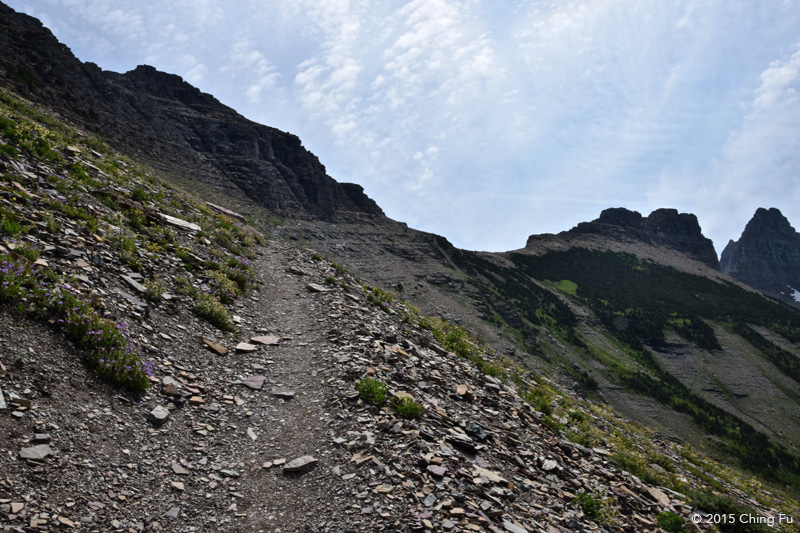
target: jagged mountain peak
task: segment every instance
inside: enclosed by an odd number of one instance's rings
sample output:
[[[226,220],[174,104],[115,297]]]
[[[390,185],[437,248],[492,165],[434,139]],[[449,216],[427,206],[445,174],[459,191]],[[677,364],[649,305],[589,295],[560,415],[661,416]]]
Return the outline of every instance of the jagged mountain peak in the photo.
[[[711,240],[703,236],[701,228],[696,216],[689,213],[680,213],[677,209],[663,208],[655,210],[645,217],[638,212],[621,207],[604,209],[598,218],[590,222],[582,222],[575,227],[558,235],[562,237],[572,237],[588,235],[600,236],[615,241],[644,243],[650,245],[663,246],[682,253],[715,269],[719,269],[719,263]],[[539,241],[538,236],[530,236],[526,246],[531,246]]]
[[[200,90],[184,80],[181,76],[161,71],[150,65],[139,65],[134,69],[122,74],[106,72],[106,76],[110,77],[122,85],[131,89],[155,95],[180,102],[194,107],[198,105],[209,106],[223,106],[214,96]]]
[[[753,217],[748,223],[738,241],[731,240],[722,252],[720,266],[725,273],[771,296],[791,304],[798,305],[793,295],[800,286],[800,235],[778,208],[758,208]]]

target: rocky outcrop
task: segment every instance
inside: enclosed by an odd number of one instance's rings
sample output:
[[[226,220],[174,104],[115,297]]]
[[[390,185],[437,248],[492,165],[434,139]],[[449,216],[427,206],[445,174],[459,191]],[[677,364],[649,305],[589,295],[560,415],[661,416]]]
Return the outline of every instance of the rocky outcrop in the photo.
[[[0,79],[15,91],[48,106],[106,138],[117,147],[144,159],[163,172],[180,180],[189,187],[248,199],[266,207],[278,215],[295,218],[334,221],[383,215],[382,210],[367,196],[360,185],[338,183],[329,176],[318,158],[304,148],[299,138],[294,135],[250,121],[175,75],[161,72],[150,66],[140,66],[125,74],[103,71],[94,64],[81,62],[38,21],[0,4]]]
[[[598,219],[590,222],[584,222],[569,230],[558,235],[567,237],[589,234],[604,236],[617,241],[639,241],[647,244],[665,246],[687,255],[713,268],[719,268],[719,263],[711,240],[702,235],[702,231],[695,215],[686,213],[680,213],[675,209],[659,209],[652,212],[648,217],[644,217],[638,212],[622,208],[611,208],[603,211]],[[529,246],[535,242],[537,236],[531,236],[528,240]]]
[[[722,252],[720,266],[725,273],[771,296],[788,303],[799,305],[795,296],[795,291],[800,289],[800,235],[778,209],[774,208],[767,209],[759,208],[745,228],[738,242],[731,240]]]

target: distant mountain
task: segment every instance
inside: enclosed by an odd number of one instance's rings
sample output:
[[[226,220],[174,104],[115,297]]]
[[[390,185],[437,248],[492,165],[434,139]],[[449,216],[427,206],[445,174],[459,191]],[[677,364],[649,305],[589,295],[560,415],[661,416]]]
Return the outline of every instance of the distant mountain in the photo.
[[[659,209],[654,211],[647,217],[643,217],[640,213],[623,208],[611,208],[603,211],[595,221],[579,223],[574,229],[558,234],[563,237],[570,237],[582,235],[600,235],[616,241],[629,242],[637,242],[657,246],[664,246],[684,254],[713,268],[719,268],[719,263],[711,240],[702,235],[701,228],[695,215],[686,213],[679,213],[674,209]],[[538,236],[533,236],[528,240],[529,245],[535,244]]]
[[[765,209],[760,207],[746,226],[738,242],[731,240],[722,252],[720,266],[723,272],[781,301],[800,306],[800,239],[800,235],[777,208]]]

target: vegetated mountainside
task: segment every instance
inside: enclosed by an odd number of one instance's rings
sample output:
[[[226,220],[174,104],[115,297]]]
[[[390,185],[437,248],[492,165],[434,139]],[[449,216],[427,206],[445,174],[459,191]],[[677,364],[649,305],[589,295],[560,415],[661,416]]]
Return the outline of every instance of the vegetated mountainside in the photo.
[[[274,232],[319,250],[371,282],[389,288],[429,313],[470,327],[494,350],[557,382],[577,386],[578,392],[606,401],[627,416],[656,426],[662,433],[700,445],[774,482],[797,484],[798,394],[795,364],[798,352],[796,312],[755,296],[718,271],[694,216],[661,209],[646,217],[623,210],[604,211],[599,220],[555,236],[531,237],[525,249],[504,254],[475,253],[456,249],[443,237],[419,232],[385,217],[357,186],[337,185],[295,137],[249,122],[179,79],[144,67],[122,76],[80,63],[36,21],[3,8],[1,39],[4,83],[55,110],[80,129],[102,135],[116,148],[153,165],[163,178],[189,184],[205,198],[249,214],[248,220],[263,229],[274,215],[289,217]],[[126,202],[158,193],[130,186],[124,192],[105,192],[92,167],[79,162],[60,173],[125,211],[134,224],[165,223],[163,216]],[[21,112],[10,105],[8,129],[3,138],[10,165],[22,146],[40,158],[68,156],[67,143],[44,136],[14,137]],[[645,479],[660,480],[659,463],[622,442],[615,463]],[[209,291],[214,286],[217,302],[226,299],[229,276],[195,252],[181,251],[178,259],[204,271]],[[559,437],[595,444],[598,437],[565,416],[546,420]],[[218,306],[200,293],[191,293],[191,308],[224,318]],[[439,328],[442,343],[448,339],[456,353],[460,329]],[[81,149],[86,163],[108,174],[114,171],[93,161],[96,154]],[[119,258],[135,265],[138,252],[133,249]],[[371,296],[378,304],[395,296],[385,291]],[[389,377],[398,384],[408,380],[399,368]],[[59,174],[46,169],[40,179],[54,181]],[[680,491],[680,481],[660,482]],[[94,137],[86,136],[87,149],[95,145]],[[23,227],[43,227],[29,219]],[[421,391],[419,375],[410,381]],[[177,217],[186,207],[172,206]],[[59,122],[47,115],[38,122]],[[83,224],[98,216],[89,212]],[[223,232],[223,244],[234,239]],[[118,237],[123,247],[132,241]]]
[[[722,252],[720,263],[722,270],[734,278],[753,287],[774,298],[798,307],[800,280],[800,235],[778,209],[774,208],[769,209],[759,208],[746,226],[738,242],[731,240]]]
[[[459,326],[423,314],[386,291],[364,284],[341,265],[282,241],[269,242],[234,213],[198,200],[93,137],[83,135],[4,90],[0,94],[0,384],[0,517],[6,531],[427,531],[560,532],[594,530],[655,531],[711,530],[711,519],[692,527],[691,513],[733,513],[775,523],[788,532],[800,509],[792,498],[695,451],[617,417],[608,408],[555,388],[545,377],[499,354]],[[740,526],[745,531],[768,531],[761,523]]]

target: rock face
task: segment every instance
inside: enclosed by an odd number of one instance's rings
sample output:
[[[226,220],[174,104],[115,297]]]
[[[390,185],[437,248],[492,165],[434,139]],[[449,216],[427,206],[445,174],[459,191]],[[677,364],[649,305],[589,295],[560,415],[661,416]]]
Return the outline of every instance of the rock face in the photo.
[[[631,240],[640,241],[648,244],[665,246],[687,255],[713,268],[719,269],[719,263],[712,241],[704,236],[695,214],[680,213],[675,209],[659,209],[654,211],[647,217],[643,217],[640,213],[623,208],[611,208],[603,211],[597,220],[582,223],[568,231],[558,234],[566,236],[586,234],[600,235],[616,240]],[[528,239],[529,245],[535,236]]]
[[[795,291],[800,291],[800,235],[778,209],[774,208],[767,209],[759,208],[747,225],[738,241],[731,240],[722,252],[720,266],[724,272],[756,289],[785,302],[798,306],[800,297]]]
[[[33,100],[47,104],[132,153],[137,153],[157,168],[193,187],[202,186],[231,196],[255,201],[282,216],[304,219],[335,221],[383,215],[382,211],[357,184],[338,183],[326,174],[325,168],[313,154],[304,149],[299,137],[249,121],[211,96],[188,84],[179,76],[161,72],[150,66],[140,66],[125,74],[104,71],[91,63],[82,63],[37,20],[0,4],[0,77],[14,90]]]

